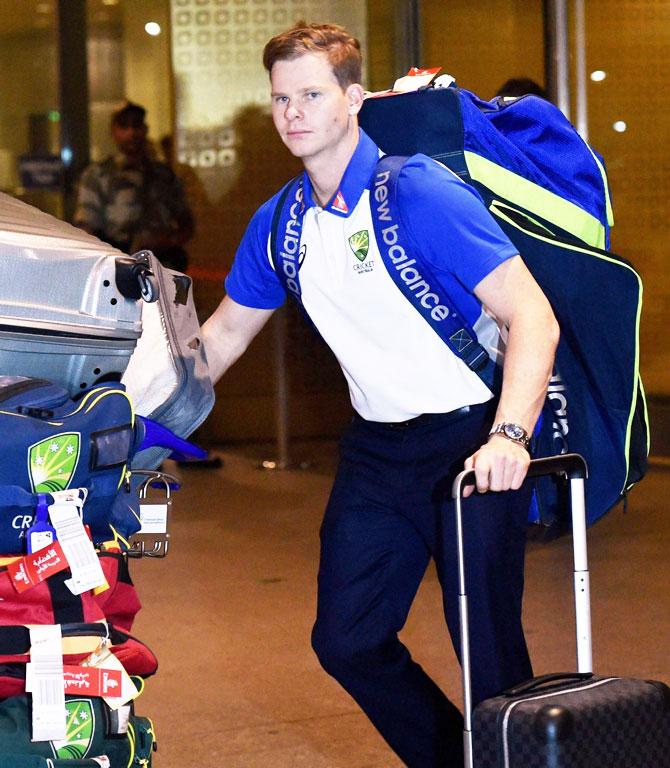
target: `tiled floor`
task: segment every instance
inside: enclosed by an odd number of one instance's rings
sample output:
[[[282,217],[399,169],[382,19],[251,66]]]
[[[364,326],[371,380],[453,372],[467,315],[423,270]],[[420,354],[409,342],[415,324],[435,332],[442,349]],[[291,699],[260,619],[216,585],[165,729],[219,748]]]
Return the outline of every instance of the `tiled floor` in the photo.
[[[159,673],[149,681],[136,710],[155,719],[159,743],[156,768],[394,768],[401,765],[354,704],[320,668],[308,644],[314,608],[320,518],[332,476],[334,445],[315,443],[301,448],[299,457],[312,459],[312,468],[272,473],[257,469],[258,460],[265,455],[261,448],[220,451],[225,466],[218,470],[177,469],[185,484],[174,500],[171,551],[166,559],[134,561],[133,573],[144,607],[135,623],[135,634],[151,646],[161,661]],[[670,471],[656,468],[632,494],[627,515],[619,508],[591,530],[589,541],[592,585],[595,665],[598,672],[670,680],[670,556],[670,520],[664,503],[670,495]],[[575,666],[571,600],[571,540],[565,539],[547,545],[529,544],[525,611],[527,634],[537,672],[558,671]],[[441,602],[435,574],[429,569],[402,636],[416,658],[454,699],[459,700],[459,675],[441,616]]]

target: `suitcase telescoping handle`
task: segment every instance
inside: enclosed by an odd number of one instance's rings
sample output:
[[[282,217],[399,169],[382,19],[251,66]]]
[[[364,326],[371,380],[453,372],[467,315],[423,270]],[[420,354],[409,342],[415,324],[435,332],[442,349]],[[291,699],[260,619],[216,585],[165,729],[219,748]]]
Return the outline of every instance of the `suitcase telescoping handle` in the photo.
[[[578,672],[589,674],[592,670],[591,626],[589,578],[587,555],[584,483],[587,476],[587,464],[580,454],[565,454],[557,456],[531,460],[526,478],[548,475],[565,475],[570,483],[574,563],[574,586]],[[453,481],[452,494],[455,504],[459,580],[459,607],[463,695],[465,768],[472,768],[472,706],[468,603],[466,587],[463,536],[462,492],[465,486],[475,484],[475,470],[464,470]]]

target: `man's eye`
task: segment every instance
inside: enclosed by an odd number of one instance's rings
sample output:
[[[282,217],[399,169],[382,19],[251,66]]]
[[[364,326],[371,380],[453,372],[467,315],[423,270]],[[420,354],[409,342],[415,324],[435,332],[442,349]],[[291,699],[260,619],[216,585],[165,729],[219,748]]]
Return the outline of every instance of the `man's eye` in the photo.
[[[320,94],[320,92],[316,91],[312,91],[307,94],[308,99],[316,99]]]
[[[287,102],[288,100],[289,99],[285,96],[278,96],[274,97],[274,102],[279,104],[283,104]]]

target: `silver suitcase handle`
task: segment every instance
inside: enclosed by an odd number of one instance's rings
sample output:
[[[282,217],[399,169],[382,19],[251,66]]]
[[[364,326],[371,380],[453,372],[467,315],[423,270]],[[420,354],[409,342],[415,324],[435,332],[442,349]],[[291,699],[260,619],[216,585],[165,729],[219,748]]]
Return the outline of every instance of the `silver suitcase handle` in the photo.
[[[574,587],[576,626],[577,663],[578,673],[592,673],[592,654],[589,577],[586,538],[586,526],[584,484],[588,471],[584,458],[578,454],[566,454],[557,456],[531,460],[526,478],[548,475],[565,475],[570,483],[574,563]],[[462,493],[464,486],[475,484],[475,470],[463,470],[455,479],[452,486],[452,493],[455,503],[459,580],[459,605],[464,724],[465,768],[472,768],[472,704],[468,604],[466,588],[463,537]]]

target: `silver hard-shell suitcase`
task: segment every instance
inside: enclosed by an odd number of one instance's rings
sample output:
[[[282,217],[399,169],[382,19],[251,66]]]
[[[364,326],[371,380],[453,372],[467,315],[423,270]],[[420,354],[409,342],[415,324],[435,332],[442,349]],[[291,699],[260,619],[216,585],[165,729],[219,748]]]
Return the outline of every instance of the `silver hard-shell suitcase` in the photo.
[[[149,264],[159,286],[159,301],[142,306],[142,334],[132,355],[122,380],[138,414],[149,418],[168,428],[180,437],[188,437],[205,419],[213,408],[215,397],[193,295],[193,283],[189,276],[162,266],[153,254],[148,253]],[[170,452],[156,447],[139,452],[134,459],[133,467],[155,468]]]
[[[153,301],[157,294],[156,284],[147,260],[126,255],[95,237],[31,206],[0,192],[0,373],[43,378],[67,388],[71,395],[97,382],[119,380],[141,334],[140,300]]]
[[[563,475],[569,479],[572,514],[577,655],[577,672],[545,675],[525,682],[477,705],[473,711],[470,681],[470,651],[468,631],[468,606],[463,549],[463,527],[468,523],[462,509],[462,488],[474,481],[474,470],[463,471],[455,480],[452,491],[456,505],[464,713],[464,748],[466,768],[670,768],[670,690],[664,683],[626,678],[593,676],[592,667],[589,572],[587,557],[584,486],[587,470],[585,460],[575,453],[531,461],[528,476]]]

